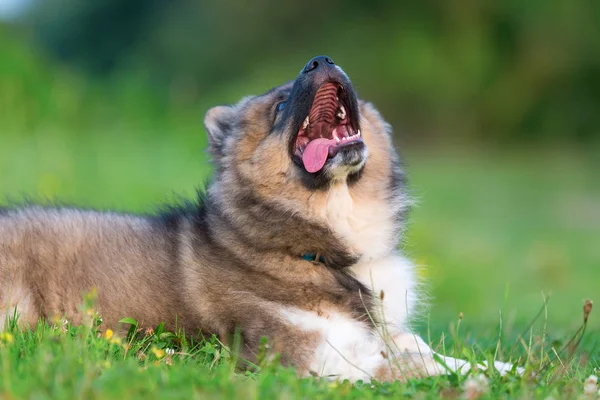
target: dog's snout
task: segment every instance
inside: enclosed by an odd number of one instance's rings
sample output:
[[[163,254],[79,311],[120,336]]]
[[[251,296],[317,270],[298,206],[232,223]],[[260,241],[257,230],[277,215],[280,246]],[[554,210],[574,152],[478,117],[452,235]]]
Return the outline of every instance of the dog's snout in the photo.
[[[310,73],[310,72],[322,70],[330,68],[335,65],[335,64],[331,58],[327,56],[317,56],[310,60],[303,69],[303,73]]]

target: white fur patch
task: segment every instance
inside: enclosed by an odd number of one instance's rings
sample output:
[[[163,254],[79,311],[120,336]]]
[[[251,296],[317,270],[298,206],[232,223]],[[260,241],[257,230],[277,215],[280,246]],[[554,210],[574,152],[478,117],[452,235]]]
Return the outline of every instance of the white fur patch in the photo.
[[[347,184],[335,184],[329,191],[326,205],[322,216],[333,231],[349,246],[358,254],[362,255],[361,260],[376,260],[392,252],[396,245],[394,216],[397,206],[388,204],[378,200],[358,203],[352,197]]]
[[[468,361],[438,355],[445,365],[439,364],[435,359],[434,352],[420,337],[408,332],[394,334],[390,336],[369,329],[366,325],[341,314],[333,314],[327,317],[308,311],[290,307],[280,310],[281,317],[307,333],[318,333],[319,339],[315,346],[314,355],[307,369],[323,377],[334,378],[342,380],[347,379],[353,382],[360,380],[367,381],[376,377],[383,370],[390,369],[395,378],[436,375],[452,372],[464,374],[469,372],[472,367]],[[503,375],[510,371],[514,365],[496,361],[493,366]],[[479,369],[487,369],[487,363],[478,366]],[[524,369],[518,368],[517,373],[522,374]]]
[[[418,337],[410,333],[402,333],[386,338],[382,333],[371,331],[367,326],[341,314],[334,314],[327,317],[320,316],[315,313],[290,307],[279,311],[282,316],[289,322],[308,333],[318,333],[320,338],[316,344],[313,358],[308,368],[319,376],[354,381],[360,380],[367,381],[376,377],[383,370],[390,369],[396,377],[433,375],[444,373],[445,369],[434,361],[432,350]],[[445,358],[450,369],[454,367],[458,370],[471,368],[466,361]]]
[[[313,312],[290,307],[280,311],[283,317],[291,323],[306,332],[317,332],[321,338],[316,345],[313,359],[308,368],[320,376],[329,377],[336,377],[353,381],[370,379],[375,373],[376,369],[381,366],[384,360],[381,354],[383,343],[376,335],[372,334],[364,324],[340,314],[333,314],[328,317],[322,317]]]
[[[362,261],[351,267],[353,273],[363,284],[372,290],[374,298],[378,300],[376,306],[376,319],[385,322],[387,329],[394,332],[408,332],[408,321],[419,298],[418,287],[414,265],[404,257],[393,254],[375,261]]]

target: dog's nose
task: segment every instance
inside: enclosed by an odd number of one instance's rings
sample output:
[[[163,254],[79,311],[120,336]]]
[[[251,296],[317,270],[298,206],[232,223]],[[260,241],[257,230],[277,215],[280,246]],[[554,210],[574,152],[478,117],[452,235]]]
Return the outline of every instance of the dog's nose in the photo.
[[[311,59],[306,65],[303,70],[303,73],[308,73],[321,70],[330,68],[335,65],[335,64],[331,58],[327,56],[318,56]]]

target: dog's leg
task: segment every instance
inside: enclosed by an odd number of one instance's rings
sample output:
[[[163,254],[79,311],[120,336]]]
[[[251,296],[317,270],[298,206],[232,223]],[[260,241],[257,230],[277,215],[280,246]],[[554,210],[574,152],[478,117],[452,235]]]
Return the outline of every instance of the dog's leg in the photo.
[[[428,375],[438,375],[451,373],[462,374],[466,374],[474,368],[485,370],[489,367],[487,362],[479,363],[474,367],[469,361],[452,357],[446,356],[436,353],[419,337],[410,333],[403,333],[395,336],[391,341],[390,347],[394,348],[396,356],[411,355],[411,362],[418,362],[421,358],[421,369]],[[502,376],[513,370],[514,365],[509,363],[494,361],[494,367]],[[524,368],[516,367],[515,371],[520,375],[524,373]]]
[[[330,330],[315,353],[315,357],[312,363],[312,372],[320,376],[347,379],[351,381],[374,379],[380,381],[404,381],[408,379],[456,373],[464,375],[474,368],[469,361],[441,355],[436,353],[419,337],[411,333],[396,334],[393,338],[386,338],[369,334],[365,335],[359,330],[354,330],[354,335],[350,335],[350,331],[340,326],[340,331]],[[513,364],[495,362],[494,366],[502,376],[513,369]],[[483,363],[474,367],[481,370],[487,369],[487,365]],[[518,368],[517,373],[522,374],[524,369]]]
[[[444,366],[452,372],[459,374],[466,374],[472,369],[472,365],[468,361],[451,357],[445,356],[436,353],[438,358],[442,360]],[[503,376],[510,372],[515,368],[515,370],[518,375],[523,375],[524,369],[520,367],[514,367],[514,364],[498,361],[494,361],[494,368]],[[487,361],[477,364],[477,368],[481,370],[485,370],[489,368]]]
[[[302,360],[296,360],[295,365],[304,365],[303,372],[318,376],[337,379],[355,381],[359,380],[368,381],[372,379],[383,381],[403,380],[447,373],[446,369],[437,362],[433,352],[425,342],[415,335],[408,333],[396,334],[388,337],[380,332],[375,332],[365,324],[341,314],[319,315],[315,313],[297,309],[288,309],[282,312],[284,318],[293,325],[288,329],[302,331],[306,335],[311,335],[310,347],[303,353],[306,357]],[[469,362],[447,358],[448,367],[467,372],[469,367]],[[297,350],[299,345],[290,343],[282,348]]]

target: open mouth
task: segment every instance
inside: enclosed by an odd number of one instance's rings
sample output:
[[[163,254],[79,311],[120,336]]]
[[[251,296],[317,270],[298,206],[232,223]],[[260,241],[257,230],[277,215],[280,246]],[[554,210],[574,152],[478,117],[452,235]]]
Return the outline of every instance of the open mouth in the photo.
[[[334,157],[340,150],[362,142],[360,131],[352,126],[346,92],[341,84],[334,82],[327,82],[320,87],[315,95],[309,114],[304,120],[295,140],[294,149],[294,154],[301,158],[305,169],[310,173],[315,173],[321,170],[329,159]]]

